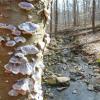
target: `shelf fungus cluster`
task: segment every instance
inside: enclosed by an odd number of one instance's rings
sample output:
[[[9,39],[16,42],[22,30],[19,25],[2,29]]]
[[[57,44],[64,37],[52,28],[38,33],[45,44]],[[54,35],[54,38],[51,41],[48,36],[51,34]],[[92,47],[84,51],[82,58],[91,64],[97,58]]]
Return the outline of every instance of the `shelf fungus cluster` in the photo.
[[[8,63],[4,67],[6,70],[6,72],[12,73],[16,75],[17,74],[27,75],[27,78],[24,78],[19,80],[13,85],[11,90],[8,94],[11,96],[16,96],[20,94],[25,95],[28,93],[28,98],[32,98],[29,100],[35,100],[33,99],[39,100],[43,100],[43,94],[41,84],[41,79],[42,73],[45,67],[43,63],[42,55],[41,57],[38,57],[39,53],[41,53],[41,49],[38,49],[35,45],[31,44],[33,45],[29,45],[21,46],[16,49],[14,55],[13,53]]]
[[[43,71],[45,67],[44,63],[43,62],[43,55],[45,48],[50,42],[50,36],[43,30],[45,29],[43,26],[42,19],[39,23],[33,23],[35,22],[33,19],[33,22],[25,20],[23,22],[13,25],[12,24],[0,23],[0,29],[9,30],[11,34],[7,33],[8,35],[1,34],[0,39],[0,45],[3,43],[4,46],[13,48],[14,51],[8,52],[8,54],[10,57],[8,61],[4,66],[5,69],[8,74],[12,73],[13,74],[15,75],[20,74],[24,77],[20,79],[20,78],[12,85],[11,90],[7,93],[11,96],[25,95],[25,98],[27,95],[28,100],[43,100],[43,95],[42,86],[41,84]],[[46,16],[44,18],[45,21],[49,20],[50,13],[49,13],[47,8],[44,6],[41,7],[43,7],[42,10],[38,9],[37,11],[36,8],[35,8],[38,3],[41,4],[41,5],[43,4],[39,3],[41,1],[42,2],[43,2],[45,6],[45,2],[47,3],[48,0],[47,1],[41,0],[27,0],[23,2],[19,2],[22,0],[19,0],[17,3],[18,10],[21,10],[21,13],[22,15],[24,11],[22,10],[32,11],[32,12],[24,12],[29,14],[29,13],[36,14],[39,19],[39,21],[42,16]],[[34,5],[34,1],[38,1]],[[36,10],[35,13],[33,11],[34,9]],[[34,18],[34,16],[31,17]],[[16,11],[17,13],[17,10]],[[39,34],[40,33],[42,34]],[[43,36],[40,36],[41,35]]]

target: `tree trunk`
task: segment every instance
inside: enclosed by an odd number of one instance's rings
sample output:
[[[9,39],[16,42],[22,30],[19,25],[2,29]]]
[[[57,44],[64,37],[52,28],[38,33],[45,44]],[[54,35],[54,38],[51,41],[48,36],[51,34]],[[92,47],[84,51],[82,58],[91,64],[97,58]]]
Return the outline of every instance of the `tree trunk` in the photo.
[[[76,5],[77,1],[78,0],[73,0],[73,25],[76,26],[77,26],[77,3]]]
[[[67,10],[67,22],[68,22],[67,26],[70,26],[70,15],[69,6],[69,2],[70,1],[66,0]]]
[[[95,14],[96,8],[96,4],[95,0],[93,0],[92,7],[92,23],[93,33],[95,33]]]
[[[64,28],[65,28],[67,24],[66,21],[66,5],[65,0],[63,0],[64,12],[63,10],[64,14]]]
[[[83,9],[84,17],[84,26],[86,26],[86,2],[87,1],[83,0],[83,7],[84,11]]]
[[[79,26],[80,18],[79,13],[80,15],[79,10],[79,4],[77,0],[77,26]]]
[[[43,62],[43,52],[45,47],[49,42],[49,36],[45,31],[44,24],[42,23],[45,16],[45,18],[49,17],[45,15],[44,12],[48,13],[44,9],[43,11],[44,7],[43,3],[46,5],[49,3],[45,2],[39,4],[39,2],[34,1],[29,3],[33,4],[34,5],[34,9],[33,6],[32,6],[28,9],[22,8],[22,5],[19,5],[22,0],[0,0],[0,99],[3,100],[19,100],[17,99],[23,100],[27,97],[26,94],[28,95],[28,100],[38,100],[40,99],[36,98],[36,94],[42,100],[43,100],[43,97],[42,90],[38,91],[37,89],[37,85],[39,85],[41,88],[41,77],[43,70],[44,67]],[[18,94],[26,95],[24,96],[22,96]],[[16,97],[12,97],[10,96],[15,96],[16,94]],[[47,6],[45,6],[45,8],[46,10]],[[39,75],[37,78],[37,74]],[[29,7],[28,5],[26,8]],[[20,40],[17,39],[21,38],[20,39]],[[6,72],[4,71],[5,69],[6,71]],[[12,90],[12,91],[9,90],[13,89]],[[32,9],[31,11],[30,8]],[[19,81],[16,80],[21,80]],[[8,94],[9,91],[9,96]],[[38,12],[38,16],[37,14]],[[41,44],[42,42],[42,46]],[[17,87],[16,85],[17,83]],[[13,84],[13,88],[12,86]],[[30,86],[31,84],[31,88]]]
[[[53,12],[52,8],[53,2],[51,2],[51,15],[50,26],[50,32],[52,32],[53,21],[52,16]]]
[[[55,3],[54,7],[55,5],[55,32],[57,32],[58,26],[58,8],[57,10],[58,6],[58,0],[56,0]]]

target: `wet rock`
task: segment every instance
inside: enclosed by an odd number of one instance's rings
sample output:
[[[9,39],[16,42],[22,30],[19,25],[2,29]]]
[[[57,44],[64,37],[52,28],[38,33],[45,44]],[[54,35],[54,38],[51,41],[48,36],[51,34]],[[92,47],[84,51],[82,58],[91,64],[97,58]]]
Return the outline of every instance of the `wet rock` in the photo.
[[[72,91],[72,94],[78,94],[78,90],[76,89]]]
[[[57,85],[56,76],[55,75],[53,76],[46,78],[45,82],[50,85]]]
[[[18,5],[20,8],[28,11],[32,10],[34,7],[31,3],[25,2],[20,2]]]
[[[48,95],[50,98],[54,98],[54,97],[53,93],[48,93]]]
[[[68,77],[57,77],[57,82],[60,84],[69,84],[70,78]]]
[[[63,86],[69,85],[70,78],[68,77],[57,77],[56,75],[52,75],[54,76],[51,76],[47,78],[46,77],[46,81],[45,79],[46,83],[50,85]]]
[[[64,63],[66,63],[67,62],[65,58],[62,58],[61,62]]]
[[[78,71],[72,71],[71,70],[70,75],[71,80],[75,81],[78,80],[86,78],[85,77],[83,73],[84,72]]]
[[[88,90],[91,91],[95,90],[94,89],[93,85],[91,84],[88,85]]]
[[[94,83],[94,88],[96,91],[100,91],[100,78],[97,78]]]
[[[94,71],[96,73],[100,73],[100,68],[95,68]]]
[[[61,92],[62,91],[66,89],[66,87],[58,87],[57,90]]]

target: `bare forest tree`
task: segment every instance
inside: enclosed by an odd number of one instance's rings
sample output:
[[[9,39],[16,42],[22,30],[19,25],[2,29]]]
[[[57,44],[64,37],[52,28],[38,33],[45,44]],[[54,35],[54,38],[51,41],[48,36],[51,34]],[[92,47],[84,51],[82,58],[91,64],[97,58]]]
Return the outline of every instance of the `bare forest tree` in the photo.
[[[77,24],[77,14],[76,16],[77,12],[77,0],[73,0],[73,25],[76,26]]]
[[[53,9],[52,11],[52,6],[53,2],[51,2],[51,13],[50,18],[51,16],[50,25],[50,32],[52,32],[52,22],[53,24],[52,20],[53,21],[52,17]]]
[[[57,11],[58,7],[58,0],[55,1],[55,7],[54,5],[55,9],[55,32],[57,32],[58,22],[58,9]]]
[[[56,31],[61,30],[71,28],[74,26],[75,27],[85,27],[92,26],[93,28],[93,32],[95,28],[94,27],[99,24],[100,20],[100,10],[99,12],[100,4],[100,0],[54,0],[56,1],[52,3],[51,11],[51,15],[50,28],[49,26],[50,30],[50,31],[55,32],[53,31],[58,32]]]
[[[92,23],[93,33],[95,33],[95,14],[96,8],[96,4],[95,0],[93,0],[92,5]]]

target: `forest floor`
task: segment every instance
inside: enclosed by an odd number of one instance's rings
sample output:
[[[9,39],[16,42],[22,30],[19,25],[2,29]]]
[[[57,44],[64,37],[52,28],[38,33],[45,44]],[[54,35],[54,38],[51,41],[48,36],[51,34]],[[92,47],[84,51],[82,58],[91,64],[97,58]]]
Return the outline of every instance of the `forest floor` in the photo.
[[[51,34],[51,42],[48,48],[49,48],[49,52],[46,53],[44,57],[44,61],[46,66],[46,69],[44,73],[43,80],[43,87],[45,94],[46,100],[100,100],[100,71],[99,60],[96,60],[99,56],[100,49],[98,50],[100,44],[99,40],[97,43],[87,43],[92,41],[92,39],[94,40],[99,38],[100,32],[96,33],[96,36],[92,34],[86,35],[81,35],[75,36],[71,35],[67,32],[68,33],[64,32],[66,33]],[[58,76],[59,77],[61,77],[59,81],[57,81]],[[66,82],[66,78],[68,79]],[[88,42],[87,40],[88,38]],[[99,45],[96,45],[97,44]],[[66,83],[68,84],[65,84]]]

